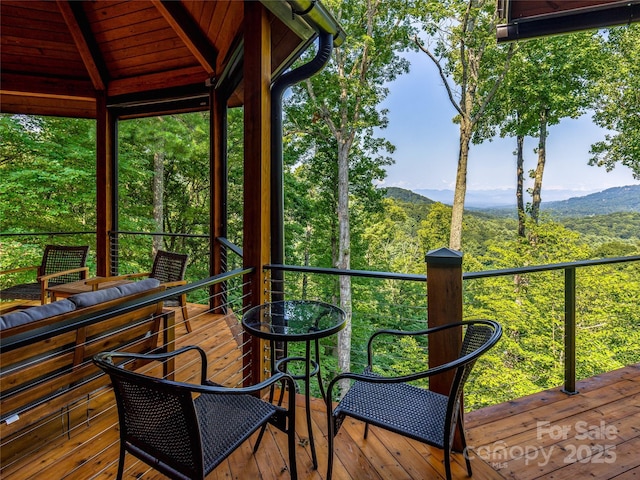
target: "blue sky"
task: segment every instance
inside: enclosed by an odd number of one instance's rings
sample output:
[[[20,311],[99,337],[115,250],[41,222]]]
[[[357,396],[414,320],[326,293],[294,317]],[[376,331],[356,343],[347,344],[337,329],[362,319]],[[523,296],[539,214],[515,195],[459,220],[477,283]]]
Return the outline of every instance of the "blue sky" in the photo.
[[[382,107],[389,109],[389,126],[379,133],[396,146],[395,165],[388,167],[384,186],[395,186],[411,190],[430,189],[454,189],[458,149],[458,127],[451,120],[455,114],[435,67],[423,52],[408,53],[412,70],[389,85],[390,92]],[[639,180],[634,180],[630,169],[619,164],[611,173],[600,167],[592,167],[587,164],[590,144],[604,138],[604,131],[593,123],[589,114],[575,120],[567,119],[550,128],[547,144],[547,159],[543,181],[543,201],[546,194],[554,200],[599,191],[616,186],[640,184]],[[509,138],[496,140],[471,147],[467,181],[469,190],[507,189],[515,191],[515,139]],[[525,171],[535,168],[537,157],[533,150],[537,144],[537,139],[527,138],[525,142]]]

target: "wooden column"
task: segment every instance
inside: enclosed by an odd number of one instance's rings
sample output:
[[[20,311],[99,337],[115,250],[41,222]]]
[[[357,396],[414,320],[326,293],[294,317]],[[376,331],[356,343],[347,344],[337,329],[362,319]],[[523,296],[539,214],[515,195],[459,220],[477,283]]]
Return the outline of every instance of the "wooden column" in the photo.
[[[116,186],[114,184],[116,178],[115,171],[115,154],[116,136],[115,121],[106,106],[106,95],[104,91],[97,97],[96,130],[96,229],[97,233],[96,242],[96,274],[100,276],[110,276],[111,250],[109,232],[114,229],[114,210]]]
[[[270,168],[271,164],[270,151],[270,117],[271,49],[270,26],[265,8],[260,2],[244,2],[245,13],[244,64],[244,220],[243,260],[245,267],[254,267],[256,271],[245,278],[245,304],[254,306],[264,302],[266,285],[263,265],[270,262]],[[251,337],[251,350],[256,361],[250,363],[253,380],[258,381],[263,378],[265,367],[259,360],[263,358],[261,342]]]
[[[224,257],[226,250],[215,240],[219,237],[227,237],[227,189],[228,185],[227,176],[226,134],[227,128],[226,98],[221,98],[220,92],[212,89],[210,96],[210,230],[211,234],[210,249],[210,276],[222,273],[224,267],[227,263]],[[223,297],[223,285],[218,283],[212,289],[212,301],[211,308],[218,309],[226,303]],[[219,313],[225,313],[219,310],[215,310]]]
[[[428,324],[429,328],[462,321],[462,253],[445,248],[428,252],[426,256],[427,272]],[[450,329],[434,336],[429,346],[429,364],[430,368],[446,363],[458,357],[462,343],[461,329]],[[442,374],[430,379],[430,389],[439,393],[448,394],[453,374]]]
[[[462,320],[462,253],[445,248],[428,252],[426,256],[427,270],[428,324],[429,328],[458,322]],[[452,361],[458,357],[462,344],[462,328],[456,328],[437,333],[430,339],[429,348],[429,364],[430,368]],[[450,371],[430,378],[429,385],[430,390],[447,395],[449,394],[454,372]],[[463,445],[457,430],[453,445],[454,450],[461,450]],[[462,414],[459,423],[463,425]]]

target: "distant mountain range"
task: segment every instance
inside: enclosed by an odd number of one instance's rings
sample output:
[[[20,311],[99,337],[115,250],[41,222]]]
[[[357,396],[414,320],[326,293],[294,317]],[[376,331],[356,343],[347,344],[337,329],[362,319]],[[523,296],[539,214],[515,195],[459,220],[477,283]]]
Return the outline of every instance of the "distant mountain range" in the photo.
[[[560,201],[548,202],[542,202],[541,207],[542,211],[550,211],[557,215],[570,216],[581,216],[599,214],[605,214],[619,212],[640,212],[640,185],[633,185],[631,186],[615,187],[599,192],[580,197],[575,197]]]
[[[553,193],[543,192],[542,210],[558,216],[579,216],[598,215],[619,212],[640,212],[640,185],[627,186],[610,188],[603,191],[556,201],[544,201],[545,198],[552,197]],[[501,190],[467,192],[466,207],[471,210],[503,216],[515,213],[514,192]],[[412,203],[432,203],[436,201],[451,205],[454,192],[445,190],[420,190],[412,191],[394,187],[387,187],[387,196]],[[511,198],[507,201],[507,195]]]

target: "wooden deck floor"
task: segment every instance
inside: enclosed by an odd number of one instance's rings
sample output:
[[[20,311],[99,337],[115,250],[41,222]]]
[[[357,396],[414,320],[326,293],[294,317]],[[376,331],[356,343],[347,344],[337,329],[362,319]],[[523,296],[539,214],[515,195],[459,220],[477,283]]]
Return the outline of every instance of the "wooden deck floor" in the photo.
[[[490,407],[467,414],[466,422],[475,480],[500,479],[576,479],[589,478],[625,480],[640,477],[640,365],[635,365],[578,383],[580,395],[570,397],[557,390],[544,392],[512,402]],[[115,477],[118,453],[117,420],[110,395],[103,394],[91,402],[91,422],[78,421],[69,438],[62,434],[20,460],[4,458],[0,475],[3,480],[44,479],[106,479]],[[367,440],[362,439],[363,424],[348,418],[337,436],[334,478],[338,480],[385,479],[444,479],[441,451],[373,427]],[[253,438],[235,452],[207,478],[212,479],[289,479],[285,434],[269,428],[257,454],[252,454]],[[324,405],[319,399],[312,402],[313,425],[319,464],[318,472],[312,468],[303,409],[303,398],[299,397],[297,461],[300,479],[325,479],[327,459],[326,424]],[[232,338],[231,332],[217,327],[214,335],[206,326],[212,319],[202,315],[191,319],[195,334],[187,335],[181,324],[178,331],[178,344],[219,342],[223,338]],[[163,477],[128,455],[125,478],[159,479]],[[463,455],[453,455],[453,478],[467,478]],[[25,445],[38,441],[39,432],[24,439]]]
[[[640,478],[640,363],[577,382],[578,395],[569,396],[557,389],[546,391],[510,402],[489,407],[467,414],[468,444],[495,468],[500,478],[523,480],[540,479],[582,479],[587,478],[623,480]]]

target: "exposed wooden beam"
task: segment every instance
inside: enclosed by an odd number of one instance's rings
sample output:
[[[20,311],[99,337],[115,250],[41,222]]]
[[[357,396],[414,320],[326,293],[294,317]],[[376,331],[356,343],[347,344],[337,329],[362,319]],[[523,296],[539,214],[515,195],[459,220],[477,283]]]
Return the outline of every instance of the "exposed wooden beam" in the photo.
[[[200,66],[194,66],[179,70],[175,70],[170,73],[164,72],[156,73],[134,77],[112,80],[109,85],[108,89],[109,97],[146,92],[163,89],[167,87],[167,75],[171,75],[171,87],[178,87],[195,84],[200,79],[203,85],[208,78]]]
[[[172,28],[181,39],[210,77],[215,76],[215,68],[217,55],[217,51],[211,44],[198,25],[179,2],[162,0],[152,0],[152,2],[163,16]]]
[[[98,47],[90,30],[89,23],[86,19],[80,2],[70,2],[67,0],[57,0],[57,4],[76,46],[93,84],[95,90],[100,91],[105,91],[108,80],[107,69],[102,58]]]
[[[95,90],[89,82],[80,80],[68,79],[63,83],[51,78],[33,75],[20,74],[2,71],[2,76],[1,91],[9,93],[20,94],[26,96],[67,98],[84,99],[95,99],[96,95]]]
[[[8,92],[0,89],[0,97],[2,100],[2,112],[10,114],[44,115],[55,116],[63,115],[74,118],[95,118],[96,112],[96,103],[95,98],[89,99],[79,99],[75,97],[45,96],[47,95],[35,96],[37,95],[30,96],[20,93]]]

